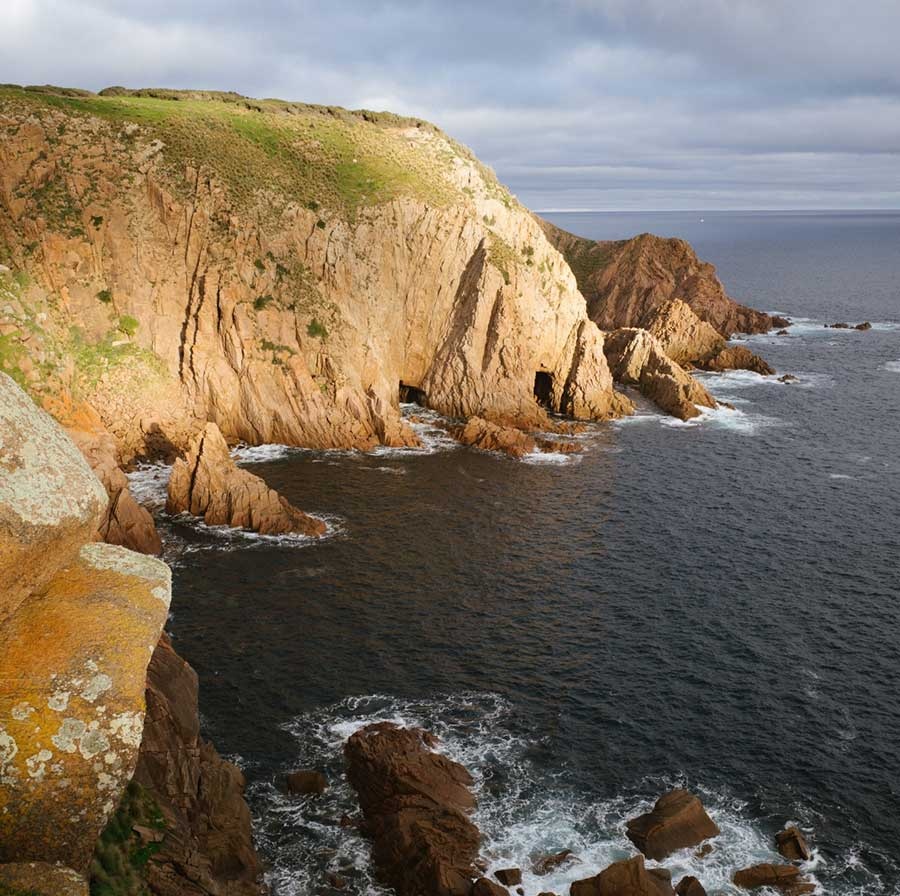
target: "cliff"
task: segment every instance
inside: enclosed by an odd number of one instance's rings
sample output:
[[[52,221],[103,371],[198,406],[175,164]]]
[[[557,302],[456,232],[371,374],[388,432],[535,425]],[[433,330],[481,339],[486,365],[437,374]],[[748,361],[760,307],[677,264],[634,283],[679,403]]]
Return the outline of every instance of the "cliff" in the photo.
[[[414,443],[416,436],[400,419],[398,400],[401,383],[442,413],[525,426],[545,426],[547,409],[580,418],[603,419],[628,411],[629,403],[614,391],[598,329],[589,320],[573,274],[536,222],[468,151],[425,122],[388,115],[212,94],[113,91],[113,95],[67,95],[0,87],[0,260],[8,269],[1,364],[35,394],[57,392],[61,383],[95,407],[120,444],[124,457],[183,449],[196,428],[209,419],[227,438],[333,448]],[[540,405],[535,397],[535,377],[548,377]]]
[[[631,327],[647,327],[659,307],[675,299],[681,300],[723,337],[728,338],[735,333],[757,333],[788,325],[788,321],[755,310],[730,299],[716,274],[714,265],[700,260],[688,242],[675,238],[665,238],[645,233],[626,240],[610,241],[595,241],[574,235],[546,221],[538,219],[551,244],[563,254],[575,274],[579,288],[587,301],[589,317],[603,330]]]

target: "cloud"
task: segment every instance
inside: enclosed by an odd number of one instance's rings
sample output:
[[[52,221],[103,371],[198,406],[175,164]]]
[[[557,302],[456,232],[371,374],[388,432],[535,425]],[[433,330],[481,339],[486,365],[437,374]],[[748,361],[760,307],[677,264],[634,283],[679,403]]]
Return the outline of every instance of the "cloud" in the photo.
[[[858,0],[851,6],[829,0],[534,0],[457,0],[452,4],[435,0],[258,0],[252,6],[233,0],[135,2],[128,0],[7,0],[0,80],[22,83],[58,83],[99,89],[110,84],[229,89],[252,95],[393,110],[431,119],[474,149],[525,202],[539,208],[900,207],[900,56],[895,49],[900,13],[896,0]]]

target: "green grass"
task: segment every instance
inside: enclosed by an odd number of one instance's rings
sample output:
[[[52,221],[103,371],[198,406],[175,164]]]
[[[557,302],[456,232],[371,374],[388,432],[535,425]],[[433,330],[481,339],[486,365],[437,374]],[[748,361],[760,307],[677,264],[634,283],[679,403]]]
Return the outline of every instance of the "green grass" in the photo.
[[[328,334],[327,328],[317,318],[313,318],[308,325],[307,329],[307,333],[310,337],[323,339],[327,338]]]
[[[145,869],[150,859],[160,848],[160,843],[145,843],[132,829],[137,825],[164,834],[165,824],[163,816],[150,794],[132,780],[124,794],[116,811],[110,819],[98,842],[90,868],[90,896],[149,896],[150,892],[146,884]]]
[[[519,260],[513,247],[500,236],[492,232],[488,244],[488,261],[502,274],[505,284],[509,285],[511,281],[511,272]]]
[[[73,360],[79,383],[82,387],[92,388],[97,385],[103,374],[120,365],[127,364],[131,366],[143,365],[159,375],[165,375],[165,368],[161,359],[152,352],[141,348],[122,338],[123,332],[118,327],[111,330],[99,341],[91,341],[80,327],[72,327],[69,332],[69,336],[65,349]],[[126,317],[119,320],[134,321],[136,330],[137,322]]]
[[[96,295],[96,297],[101,303],[108,304],[112,303],[113,298],[110,289],[105,289],[100,291]]]
[[[117,326],[118,330],[129,337],[133,337],[136,333],[139,327],[139,321],[131,315],[124,315],[119,318]]]
[[[453,157],[462,156],[474,161],[470,153],[425,122],[395,115],[267,100],[252,100],[232,94],[194,93],[157,90],[85,95],[60,91],[0,87],[0,109],[13,112],[18,107],[41,117],[59,111],[74,117],[92,116],[106,121],[124,149],[129,139],[123,125],[132,122],[140,126],[142,143],[157,138],[165,144],[161,155],[175,186],[188,194],[194,185],[185,175],[186,164],[208,167],[219,175],[237,205],[258,202],[262,196],[296,202],[312,210],[325,209],[351,219],[362,208],[384,203],[400,196],[414,196],[437,206],[460,200],[460,192],[449,180]],[[44,194],[35,197],[40,207],[52,208],[54,220],[64,221],[71,232],[80,227],[79,209],[60,178],[54,178]],[[482,169],[493,190],[497,181],[487,169]],[[66,140],[73,129],[65,128]]]

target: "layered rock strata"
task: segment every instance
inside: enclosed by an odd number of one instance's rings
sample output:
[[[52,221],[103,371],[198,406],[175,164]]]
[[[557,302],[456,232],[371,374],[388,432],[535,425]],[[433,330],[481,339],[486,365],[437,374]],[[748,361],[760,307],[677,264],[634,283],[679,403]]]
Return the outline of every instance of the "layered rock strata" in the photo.
[[[222,525],[252,530],[268,536],[298,533],[311,536],[322,536],[326,530],[325,523],[300,511],[258,477],[236,466],[224,438],[216,425],[210,422],[195,438],[185,458],[178,459],[174,464],[169,482],[166,510],[173,514],[184,512],[203,518],[208,525]]]

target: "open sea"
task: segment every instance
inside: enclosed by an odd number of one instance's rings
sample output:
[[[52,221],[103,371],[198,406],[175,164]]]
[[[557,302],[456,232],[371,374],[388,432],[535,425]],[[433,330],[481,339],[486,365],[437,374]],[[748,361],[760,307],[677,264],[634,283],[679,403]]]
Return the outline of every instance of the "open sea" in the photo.
[[[476,777],[484,853],[494,868],[522,866],[526,894],[568,893],[568,884],[633,853],[623,823],[676,783],[698,792],[723,833],[706,859],[685,850],[664,862],[674,875],[696,874],[710,893],[738,893],[729,882],[734,869],[777,858],[773,834],[790,821],[807,831],[816,853],[808,870],[827,894],[899,894],[900,883],[900,213],[679,212],[547,215],[557,225],[592,238],[624,238],[645,231],[688,239],[739,301],[793,318],[788,336],[754,336],[746,342],[793,383],[742,372],[701,376],[714,395],[735,405],[684,425],[643,405],[637,417],[589,429],[581,455],[509,459],[460,448],[426,423],[417,424],[427,448],[353,453],[301,451],[274,446],[236,451],[241,461],[299,507],[327,518],[331,535],[320,542],[252,537],[159,517],[175,577],[171,630],[176,648],[199,671],[204,731],[244,769],[273,896],[325,893],[328,870],[348,878],[347,894],[381,893],[370,874],[366,841],[337,821],[357,805],[341,773],[343,739],[369,720],[388,719],[427,726]],[[290,798],[280,792],[280,775],[303,766],[324,769],[332,785],[322,798]],[[572,848],[580,863],[540,879],[528,872],[532,856]],[[158,504],[166,470],[152,467],[131,475],[137,495]],[[869,332],[824,329],[825,322],[872,322]]]

